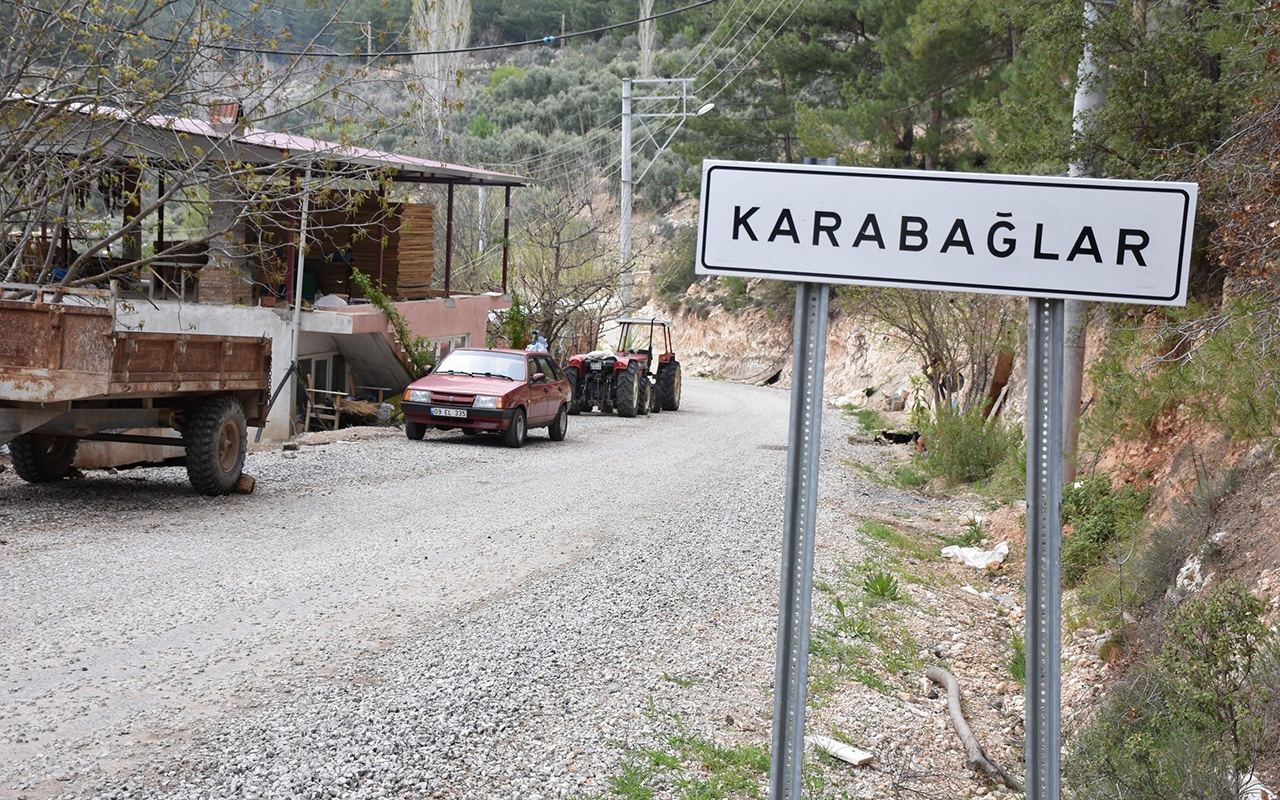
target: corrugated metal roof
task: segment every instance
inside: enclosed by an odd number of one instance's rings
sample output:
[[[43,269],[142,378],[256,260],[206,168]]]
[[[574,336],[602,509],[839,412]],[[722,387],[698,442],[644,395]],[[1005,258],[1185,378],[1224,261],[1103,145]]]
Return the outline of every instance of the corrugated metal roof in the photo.
[[[230,143],[251,149],[237,153],[237,159],[268,162],[271,152],[278,154],[278,160],[295,159],[301,155],[311,155],[334,166],[347,165],[362,169],[389,169],[393,171],[393,180],[409,182],[425,182],[499,186],[526,186],[531,180],[522,176],[452,164],[406,155],[376,150],[286,133],[251,129],[229,137]],[[166,115],[151,115],[141,120],[142,124],[155,130],[220,140],[225,136],[209,122],[195,118]],[[66,110],[90,116],[98,115],[126,122],[132,117],[129,111],[114,107],[83,103],[70,103],[63,106]],[[4,99],[9,102],[18,101],[39,105],[56,105],[52,102],[10,93]]]

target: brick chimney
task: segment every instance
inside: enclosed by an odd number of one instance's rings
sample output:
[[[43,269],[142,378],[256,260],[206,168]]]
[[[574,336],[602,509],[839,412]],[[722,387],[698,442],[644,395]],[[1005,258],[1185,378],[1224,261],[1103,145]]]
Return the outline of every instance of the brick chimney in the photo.
[[[199,303],[251,305],[253,295],[251,281],[247,265],[245,239],[245,222],[242,216],[244,205],[235,179],[218,177],[214,175],[208,184],[209,219],[209,240],[207,265],[201,270],[199,286]],[[241,129],[243,116],[241,103],[233,100],[217,100],[212,104],[209,121],[216,132],[223,136],[232,136]]]

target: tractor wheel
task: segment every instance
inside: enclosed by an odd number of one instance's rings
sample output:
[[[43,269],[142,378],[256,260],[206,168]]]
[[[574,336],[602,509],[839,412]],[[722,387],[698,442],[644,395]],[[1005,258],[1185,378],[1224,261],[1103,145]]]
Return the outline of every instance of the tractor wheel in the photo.
[[[640,373],[640,363],[634,360],[629,362],[625,370],[616,375],[615,407],[618,415],[622,417],[635,417],[638,411],[641,398]]]
[[[190,483],[197,492],[211,497],[230,494],[241,476],[247,448],[247,427],[243,408],[239,400],[230,395],[217,395],[207,399],[195,408],[184,431],[187,473]]]
[[[657,378],[658,399],[662,409],[672,411],[678,410],[680,405],[682,380],[680,364],[674,360],[660,367]]]
[[[581,378],[580,368],[574,366],[569,366],[564,369],[565,375],[570,387],[570,397],[566,413],[576,415],[582,411],[582,400],[579,385]]]
[[[637,401],[637,416],[647,416],[650,412],[652,405],[652,389],[648,375],[642,370],[639,377],[639,393]]]
[[[426,427],[424,423],[415,422],[411,420],[405,420],[405,431],[406,435],[409,440],[419,441],[424,438]]]
[[[524,408],[517,408],[504,437],[505,445],[511,448],[519,448],[523,446],[525,442],[527,434],[527,423]]]
[[[58,437],[40,434],[28,433],[17,437],[9,443],[10,453],[14,469],[20,478],[31,483],[40,483],[60,480],[68,475],[78,447],[78,440],[74,438]]]
[[[660,413],[662,409],[659,393],[657,386],[656,380],[650,378],[649,383],[650,411],[655,414]]]
[[[568,405],[561,405],[555,418],[549,428],[549,438],[553,441],[563,441],[566,435],[568,420]]]

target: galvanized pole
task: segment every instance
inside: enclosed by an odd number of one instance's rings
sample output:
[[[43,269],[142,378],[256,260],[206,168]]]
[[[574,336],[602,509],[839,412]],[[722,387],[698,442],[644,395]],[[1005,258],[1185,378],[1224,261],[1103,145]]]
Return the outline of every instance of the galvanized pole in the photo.
[[[620,263],[625,267],[631,256],[632,176],[632,80],[625,77],[622,81],[622,135],[621,148],[620,207],[621,218],[620,229]]]
[[[1028,298],[1029,334],[1028,346],[1027,435],[1026,613],[1025,618],[1026,686],[1025,723],[1026,737],[1026,800],[1059,800],[1061,793],[1061,666],[1061,536],[1064,344],[1064,303],[1063,299]]]
[[[803,748],[814,551],[826,333],[830,287],[824,284],[798,283],[793,341],[794,348],[785,505],[774,710],[769,800],[801,800]]]

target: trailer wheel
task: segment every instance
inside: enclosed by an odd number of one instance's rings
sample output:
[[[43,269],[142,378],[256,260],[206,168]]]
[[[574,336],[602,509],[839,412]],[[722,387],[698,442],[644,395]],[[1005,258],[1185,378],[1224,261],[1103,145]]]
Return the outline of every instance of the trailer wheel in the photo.
[[[190,483],[197,492],[211,496],[227,495],[233,490],[241,475],[247,448],[247,428],[244,411],[239,400],[230,395],[218,395],[205,400],[194,410],[184,433],[186,452],[186,465]]]
[[[672,411],[678,410],[680,405],[682,380],[681,375],[681,368],[678,362],[672,361],[660,367],[657,379],[658,399],[662,409]]]
[[[527,434],[527,426],[524,408],[517,408],[504,437],[505,445],[511,448],[519,448],[523,446],[525,442]]]
[[[570,397],[567,409],[568,414],[578,415],[582,410],[582,398],[579,386],[581,375],[579,368],[575,366],[567,366],[564,371],[570,388]]]
[[[17,437],[9,443],[10,453],[15,472],[25,481],[33,483],[50,482],[60,480],[68,475],[78,447],[78,440],[74,438],[28,433]]]
[[[640,399],[639,368],[639,362],[632,360],[623,371],[616,376],[617,386],[615,394],[615,407],[618,415],[622,417],[635,417],[638,410],[638,403]]]
[[[408,439],[416,441],[421,441],[424,437],[427,426],[423,423],[415,422],[411,420],[405,420],[405,432]]]

